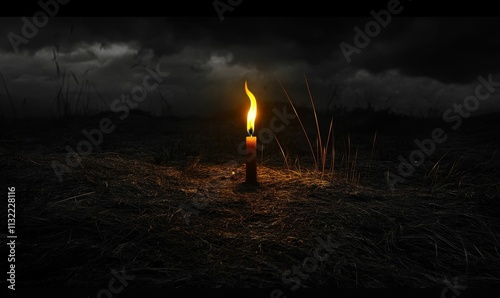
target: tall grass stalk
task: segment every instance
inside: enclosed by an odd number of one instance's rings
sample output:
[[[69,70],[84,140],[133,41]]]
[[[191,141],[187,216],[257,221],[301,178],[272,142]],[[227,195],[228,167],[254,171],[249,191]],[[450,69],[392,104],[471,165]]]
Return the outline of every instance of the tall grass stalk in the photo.
[[[374,150],[377,136],[378,128],[377,128],[374,134],[373,142],[372,143],[372,147],[371,151],[369,164],[368,169],[368,173],[371,173],[371,166],[372,166]]]
[[[308,82],[307,78],[305,75],[304,78],[308,93],[311,103],[314,116],[317,130],[317,150],[319,150],[321,155],[321,159],[323,160],[323,154],[324,156],[322,149],[323,148],[322,143],[322,136],[320,131],[319,122],[318,120],[314,102],[313,99]],[[316,164],[316,169],[317,167],[317,162]]]
[[[10,103],[12,110],[14,118],[17,118],[17,111],[16,111],[14,103],[9,90],[5,79],[1,71],[0,72],[0,78],[2,79],[3,85]],[[4,117],[3,112],[2,112],[1,116]]]
[[[318,169],[318,165],[316,156],[314,152],[313,148],[306,130],[303,124],[291,99],[281,81],[279,81],[279,83],[281,86],[298,120],[305,135],[307,141],[310,148],[313,159],[315,165],[315,169]]]
[[[330,172],[332,176],[335,172],[335,161],[336,157],[334,125],[332,115],[326,137],[326,142],[323,144],[323,136],[321,132],[320,125],[315,104],[308,81],[306,76],[304,76],[306,86],[314,117],[316,128],[316,153],[313,147],[310,138],[297,110],[283,84],[279,82],[284,92],[286,97],[292,108],[298,120],[309,146],[316,170],[321,172],[321,178],[324,178],[329,152],[331,150],[330,164],[331,166]],[[350,132],[347,135],[347,142],[343,135],[342,137],[344,146],[344,150],[340,162],[340,173],[341,177],[355,184],[359,183],[361,177],[361,173],[358,169],[358,158],[359,148],[355,148],[354,154],[351,154],[351,150],[354,150],[351,144]],[[281,145],[277,139],[276,139],[287,167],[289,167],[288,160]],[[375,131],[370,159],[370,162],[373,158],[373,154],[377,136],[377,131]]]
[[[306,76],[304,76],[305,82],[307,89],[312,108],[316,126],[317,133],[316,140],[316,153],[315,153],[311,142],[309,136],[297,111],[288,93],[281,82],[279,82],[299,122],[304,133],[310,149],[312,157],[314,162],[315,170],[321,170],[321,175],[323,177],[325,173],[325,169],[328,155],[328,147],[330,142],[330,138],[333,133],[333,116],[331,120],[327,136],[327,140],[325,146],[323,146],[323,137],[321,133],[319,122],[315,105],[308,81]],[[334,139],[332,136],[332,159],[334,159]],[[319,162],[321,162],[321,169],[319,167]],[[334,160],[331,165],[334,166]]]
[[[70,71],[69,74],[66,68],[61,69],[57,59],[58,58],[59,48],[57,44],[56,44],[53,51],[53,59],[56,69],[57,91],[54,99],[57,116],[63,118],[76,114],[80,108],[83,115],[87,115],[91,114],[91,91],[93,90],[100,100],[98,107],[97,105],[98,111],[102,106],[106,107],[106,101],[101,94],[94,83],[88,79],[83,80],[83,83],[80,82],[74,72]],[[76,95],[75,93],[71,99],[72,88],[71,84],[71,80],[72,78],[75,84]]]
[[[279,147],[287,168],[289,171],[290,167],[288,161],[288,156],[286,155],[285,154],[283,149],[281,145],[276,136],[275,134],[274,137]]]
[[[322,160],[322,178],[324,175],[325,171],[325,167],[327,159],[327,157],[328,151],[327,153],[329,143],[330,141],[330,136],[333,135],[333,117],[332,117],[329,128],[327,140],[326,144],[324,148],[322,148],[322,152],[321,156]],[[333,152],[332,154],[332,160],[334,157]],[[333,145],[333,141],[332,139],[332,143]]]
[[[336,153],[334,143],[335,145],[335,136],[332,129],[332,136],[331,149],[332,153],[331,160],[331,171],[332,177],[335,173],[335,170],[334,172],[335,166],[335,157]],[[332,119],[333,121],[333,118]]]

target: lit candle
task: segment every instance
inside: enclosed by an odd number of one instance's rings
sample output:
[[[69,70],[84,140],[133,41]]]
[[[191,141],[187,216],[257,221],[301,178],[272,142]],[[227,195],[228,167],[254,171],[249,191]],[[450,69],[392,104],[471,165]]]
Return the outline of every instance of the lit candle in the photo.
[[[247,81],[245,81],[245,91],[247,95],[250,99],[251,105],[247,117],[247,132],[250,135],[246,137],[246,183],[257,183],[257,154],[256,150],[257,146],[257,138],[253,134],[255,131],[255,121],[257,109],[257,105],[255,97],[250,91],[247,86]]]

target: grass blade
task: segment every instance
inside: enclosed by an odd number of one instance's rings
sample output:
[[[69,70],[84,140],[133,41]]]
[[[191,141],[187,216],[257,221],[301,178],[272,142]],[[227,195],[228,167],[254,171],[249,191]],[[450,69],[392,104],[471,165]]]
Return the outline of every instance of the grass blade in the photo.
[[[314,153],[314,151],[308,135],[302,122],[297,112],[295,107],[282,83],[279,80],[279,83],[281,86],[288,100],[291,105],[294,112],[301,126],[306,138],[311,151],[312,156],[314,161],[315,167],[317,170],[318,168],[317,159]]]
[[[11,106],[13,113],[15,119],[17,116],[17,111],[16,111],[14,103],[8,88],[7,85],[6,81],[1,71],[0,72],[0,76],[2,80],[7,96],[11,105]],[[3,114],[2,112],[2,116],[3,118]]]
[[[275,134],[274,137],[280,149],[281,153],[283,157],[288,170],[290,169],[289,167],[288,158],[287,158],[281,145],[276,136]]]
[[[320,131],[319,124],[316,111],[315,106],[313,99],[308,82],[308,81],[305,75],[304,77],[305,81],[307,88],[307,89],[311,103],[315,119],[317,131],[318,144],[319,148],[322,148],[321,132]]]

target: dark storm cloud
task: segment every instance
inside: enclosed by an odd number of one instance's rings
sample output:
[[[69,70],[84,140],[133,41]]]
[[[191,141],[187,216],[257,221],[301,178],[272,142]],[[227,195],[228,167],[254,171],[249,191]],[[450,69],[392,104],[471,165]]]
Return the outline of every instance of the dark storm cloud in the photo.
[[[61,50],[69,51],[83,42],[99,42],[104,46],[113,42],[135,43],[142,49],[153,49],[156,56],[167,55],[180,52],[187,44],[211,49],[222,52],[236,49],[234,56],[233,63],[260,63],[264,65],[300,59],[314,65],[329,57],[340,41],[338,32],[349,27],[344,20],[321,18],[252,18],[228,19],[223,23],[215,18],[57,18],[50,20],[48,25],[40,29],[38,34],[27,43],[19,46],[21,50],[34,51],[40,48],[57,44],[61,46]],[[2,29],[0,33],[3,37],[0,46],[4,51],[13,51],[7,36],[9,32],[21,35],[23,23],[19,18],[1,19]],[[251,50],[255,46],[259,50]]]
[[[479,73],[499,72],[500,66],[500,23],[498,18],[401,18],[393,17],[391,22],[387,27],[382,29],[380,35],[373,38],[371,42],[358,57],[354,57],[352,67],[365,68],[374,73],[380,73],[392,69],[399,69],[402,74],[413,76],[425,76],[437,79],[445,83],[467,83],[475,79]],[[176,40],[195,43],[221,52],[230,51],[235,55],[232,64],[254,65],[260,69],[271,69],[278,64],[302,61],[314,67],[328,60],[341,58],[339,62],[344,62],[343,57],[338,55],[340,51],[339,45],[341,41],[352,42],[354,35],[353,26],[362,27],[373,18],[241,18],[228,20],[222,24],[212,19],[175,19],[173,27],[179,30],[175,33]],[[350,67],[346,64],[338,67]]]
[[[388,69],[395,68],[400,69],[402,74],[414,76],[426,76],[434,78],[446,83],[466,83],[476,79],[477,75],[492,72],[498,72],[500,68],[500,23],[498,18],[413,18],[411,19],[395,19],[379,36],[374,38],[372,43],[359,56],[353,58],[353,66],[363,67],[376,73],[382,72]]]
[[[162,64],[162,69],[172,74],[157,91],[171,94],[172,105],[179,110],[193,110],[206,111],[208,106],[216,107],[225,106],[246,100],[242,91],[242,82],[251,78],[253,90],[265,100],[275,100],[283,97],[277,79],[284,81],[289,88],[304,92],[303,75],[308,75],[313,86],[327,93],[338,84],[346,105],[352,107],[369,103],[373,106],[383,106],[390,95],[394,109],[400,111],[425,110],[437,102],[445,109],[459,94],[470,91],[470,85],[478,75],[498,72],[500,39],[496,37],[500,24],[497,19],[439,18],[393,18],[387,27],[382,29],[359,54],[352,54],[352,63],[348,64],[339,47],[341,42],[354,44],[355,26],[363,29],[372,18],[226,18],[222,24],[218,18],[54,18],[25,44],[20,45],[21,53],[15,54],[7,37],[10,31],[20,35],[23,24],[20,18],[0,18],[0,54],[1,69],[13,89],[19,90],[18,95],[30,97],[24,84],[31,82],[29,90],[35,94],[47,94],[57,88],[54,71],[53,50],[60,51],[56,59],[60,66],[75,74],[80,80],[87,79],[93,81],[106,98],[113,98],[135,85],[144,75],[144,66]]]
[[[362,28],[372,18],[228,18],[223,24],[216,18],[56,18],[50,20],[46,27],[40,28],[39,33],[26,44],[19,45],[22,50],[35,51],[46,46],[60,45],[61,51],[70,51],[84,43],[98,42],[104,47],[114,42],[130,43],[138,47],[138,53],[151,49],[156,57],[178,53],[187,46],[194,46],[222,54],[233,53],[231,64],[251,65],[261,69],[271,69],[279,64],[300,61],[315,66],[331,59],[344,60],[338,45],[343,41],[353,44],[354,26]],[[381,31],[361,53],[352,55],[352,67],[365,68],[374,73],[380,73],[390,69],[399,68],[402,74],[431,77],[446,82],[468,82],[476,77],[478,73],[498,71],[500,40],[497,35],[500,25],[497,18],[472,19],[466,18],[399,18],[393,17],[391,23]],[[19,18],[5,18],[1,20],[2,51],[13,51],[7,36],[8,32],[20,33],[23,24]],[[194,63],[192,67],[195,72],[202,69]]]
[[[88,43],[99,42],[103,47],[115,42],[134,43],[143,48],[153,48],[158,55],[168,55],[179,51],[183,46],[173,39],[173,35],[177,30],[167,23],[167,19],[163,18],[154,18],[150,19],[138,18],[54,18],[49,20],[47,25],[38,29],[38,33],[26,43],[21,43],[18,48],[22,51],[34,52],[39,49],[56,44],[59,46],[62,52],[68,52],[81,45],[81,43]],[[19,18],[1,18],[0,23],[1,27],[0,32],[2,39],[0,43],[0,48],[5,51],[13,51],[12,44],[8,37],[8,33],[13,33],[23,37],[22,29],[25,23]]]

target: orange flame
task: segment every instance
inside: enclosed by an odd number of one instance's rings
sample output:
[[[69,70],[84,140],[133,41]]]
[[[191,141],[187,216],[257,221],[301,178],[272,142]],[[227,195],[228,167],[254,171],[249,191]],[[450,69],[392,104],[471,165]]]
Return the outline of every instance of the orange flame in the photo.
[[[250,100],[251,103],[249,111],[247,117],[247,132],[248,132],[251,137],[255,131],[255,121],[257,110],[257,105],[255,97],[252,93],[248,88],[247,85],[247,81],[245,81],[245,91]]]

